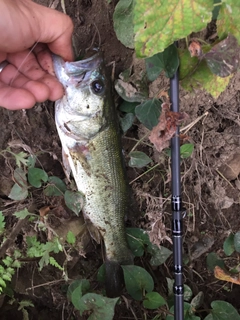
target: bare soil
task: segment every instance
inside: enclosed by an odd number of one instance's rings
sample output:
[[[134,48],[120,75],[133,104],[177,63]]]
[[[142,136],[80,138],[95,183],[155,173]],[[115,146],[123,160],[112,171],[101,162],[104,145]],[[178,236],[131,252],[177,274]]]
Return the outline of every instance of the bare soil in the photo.
[[[205,296],[203,309],[209,309],[211,301],[218,299],[229,301],[240,313],[239,287],[229,283],[217,280],[207,267],[206,257],[209,252],[216,252],[221,257],[226,258],[223,252],[223,242],[230,233],[240,230],[239,174],[240,170],[240,74],[236,74],[231,80],[227,89],[216,101],[208,94],[200,89],[190,93],[180,89],[180,109],[190,115],[186,125],[203,116],[187,133],[190,142],[194,143],[194,151],[191,157],[181,162],[183,202],[187,212],[184,222],[184,257],[187,261],[184,271],[185,282],[192,288],[194,295],[203,290]],[[61,147],[54,123],[54,104],[50,102],[34,106],[30,111],[10,111],[0,108],[1,129],[0,142],[0,151],[10,146],[15,153],[22,151],[31,152],[38,156],[37,166],[43,168],[48,174],[58,176],[61,180],[65,178],[61,163]],[[152,233],[152,239],[171,249],[170,165],[166,154],[159,154],[147,145],[149,142],[146,138],[137,150],[146,152],[154,161],[153,165],[160,163],[159,167],[140,177],[145,169],[135,169],[127,167],[128,177],[132,190],[133,198],[131,211],[128,217],[128,225],[151,229],[153,221],[158,220],[158,229]],[[75,23],[74,42],[77,55],[81,56],[87,49],[100,46],[104,54],[106,64],[115,79],[120,72],[128,68],[133,60],[133,51],[126,48],[118,41],[113,30],[112,16],[116,0],[107,5],[107,0],[65,0],[66,10]],[[37,260],[28,260],[16,274],[12,283],[15,298],[19,301],[26,299],[34,302],[34,307],[28,307],[29,319],[87,319],[87,315],[80,317],[66,298],[66,282],[62,279],[62,272],[51,266],[46,267],[39,273]],[[31,197],[23,201],[13,201],[7,197],[13,184],[13,171],[16,165],[11,156],[0,157],[0,207],[7,219],[7,236],[16,228],[17,220],[11,214],[26,207],[38,215],[41,208],[61,202],[60,198],[54,199],[44,196],[41,189],[32,190]],[[85,238],[86,258],[77,254],[68,264],[68,276],[70,280],[80,277],[96,279],[96,273],[102,262],[101,248],[90,240]],[[152,319],[155,314],[142,309],[140,302],[134,302],[126,294],[127,300],[117,307],[115,319]],[[167,294],[166,277],[172,277],[172,258],[167,263],[150,271],[156,279],[156,290],[163,295]],[[23,248],[26,236],[36,233],[34,226],[25,221],[16,231],[6,254],[11,254],[11,246]],[[9,297],[0,295],[0,318],[6,320],[23,318],[22,312],[17,310],[17,301],[12,305],[8,305]],[[136,143],[135,139],[143,136],[145,131],[137,121],[123,138],[123,146],[126,156]],[[59,218],[51,222],[54,228],[67,228],[74,215],[62,208]],[[169,87],[169,81],[162,76],[151,90],[166,91]],[[58,10],[62,10],[60,1],[38,0],[41,4],[54,7]],[[240,259],[236,254],[226,260],[228,266],[238,265]],[[38,230],[37,234],[40,239],[47,240],[47,234]],[[145,268],[147,264],[147,259],[136,262]],[[64,255],[58,255],[58,261],[64,261]],[[93,286],[98,290],[98,284],[92,279]]]

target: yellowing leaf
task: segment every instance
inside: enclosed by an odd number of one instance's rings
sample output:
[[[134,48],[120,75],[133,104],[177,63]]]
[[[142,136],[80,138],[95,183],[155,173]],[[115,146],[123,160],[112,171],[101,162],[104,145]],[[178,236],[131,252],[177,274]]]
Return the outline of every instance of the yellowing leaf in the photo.
[[[235,0],[222,0],[222,4],[219,13],[217,23],[217,31],[220,39],[223,39],[227,37],[228,33],[230,33],[234,35],[237,39],[239,44],[240,44],[240,19],[239,21],[240,13],[240,2]]]
[[[180,78],[182,87],[187,90],[191,91],[195,88],[201,89],[205,89],[209,93],[216,99],[226,88],[232,76],[233,75],[223,78],[217,76],[211,72],[207,65],[206,61],[202,60],[198,65],[196,58],[191,58],[189,52],[185,51],[186,52],[180,52]]]
[[[197,32],[205,28],[208,22],[210,22],[212,17],[213,4],[213,0],[158,0],[160,1],[152,0],[137,0],[134,9],[134,19],[135,47],[137,56],[142,57],[149,57],[159,52],[161,52],[176,40],[186,37],[192,32]]]
[[[216,278],[220,280],[229,282],[240,285],[240,278],[239,274],[237,277],[231,276],[233,275],[228,274],[222,269],[218,266],[215,266],[214,271],[214,275]]]

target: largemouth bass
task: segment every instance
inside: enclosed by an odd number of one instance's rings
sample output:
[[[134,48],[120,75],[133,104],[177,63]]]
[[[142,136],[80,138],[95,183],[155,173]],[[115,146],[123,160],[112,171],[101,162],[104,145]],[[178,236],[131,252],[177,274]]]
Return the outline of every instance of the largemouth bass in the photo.
[[[111,89],[103,67],[103,60],[99,53],[87,59],[74,62],[65,62],[58,56],[53,57],[54,68],[57,77],[65,89],[65,96],[55,104],[55,119],[58,132],[62,144],[64,165],[66,172],[71,170],[79,191],[85,195],[85,202],[83,212],[85,220],[89,220],[97,229],[104,241],[106,257],[106,292],[109,297],[119,296],[123,283],[121,265],[133,263],[132,255],[127,244],[124,223],[124,217],[128,209],[128,188],[125,176],[121,146],[116,113],[111,96]]]

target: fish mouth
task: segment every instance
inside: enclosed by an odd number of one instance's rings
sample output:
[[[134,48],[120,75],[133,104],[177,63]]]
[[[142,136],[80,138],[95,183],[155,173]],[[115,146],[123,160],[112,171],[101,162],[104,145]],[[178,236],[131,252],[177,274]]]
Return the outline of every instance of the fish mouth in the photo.
[[[65,72],[70,76],[79,75],[79,73],[84,73],[98,69],[101,65],[103,61],[103,59],[101,53],[96,53],[96,54],[86,59],[72,62],[65,62]]]
[[[62,84],[66,87],[69,85],[75,85],[76,87],[83,86],[87,85],[89,81],[94,80],[94,78],[97,74],[101,74],[103,59],[102,54],[99,52],[86,59],[72,62],[65,62],[60,56],[53,55],[53,63],[55,72],[57,77]]]

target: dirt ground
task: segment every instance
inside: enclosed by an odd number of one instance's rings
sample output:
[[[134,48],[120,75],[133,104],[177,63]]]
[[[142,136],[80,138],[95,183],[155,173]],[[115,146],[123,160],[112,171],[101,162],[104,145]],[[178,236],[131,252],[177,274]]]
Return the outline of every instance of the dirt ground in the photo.
[[[187,213],[184,219],[184,257],[188,259],[184,272],[185,282],[192,288],[194,295],[203,290],[205,296],[203,309],[209,308],[211,301],[219,299],[229,301],[240,313],[239,287],[217,280],[207,267],[206,257],[209,252],[214,252],[224,259],[223,242],[229,234],[240,230],[240,200],[239,196],[240,184],[239,178],[240,168],[240,74],[236,74],[231,80],[227,90],[215,100],[205,92],[196,89],[193,94],[180,89],[180,109],[189,115],[186,125],[203,116],[187,133],[190,142],[194,143],[194,151],[191,157],[182,161],[181,167],[182,177],[182,194]],[[26,111],[8,111],[0,108],[1,129],[0,142],[0,151],[9,147],[16,152],[29,150],[38,156],[37,166],[44,168],[47,173],[65,179],[61,163],[61,147],[54,123],[54,103],[46,102]],[[113,30],[112,17],[115,3],[107,4],[107,0],[65,0],[66,11],[74,21],[74,43],[77,55],[81,55],[87,49],[99,45],[104,53],[106,64],[111,72],[114,65],[114,75],[116,79],[120,72],[128,68],[132,62],[133,51],[124,47],[117,39]],[[84,319],[75,313],[72,306],[66,299],[66,287],[61,272],[50,266],[38,271],[37,260],[26,262],[16,275],[12,284],[17,300],[26,299],[34,302],[34,308],[28,308],[30,319]],[[153,165],[160,162],[160,167],[138,178],[144,169],[126,168],[133,195],[132,212],[158,213],[161,219],[161,237],[164,245],[171,249],[170,239],[171,235],[170,182],[170,174],[169,163],[164,156],[158,154],[155,150],[140,144],[138,150],[145,152],[154,159]],[[23,201],[13,201],[8,198],[13,183],[14,160],[0,156],[0,208],[7,217],[8,235],[16,226],[16,220],[11,214],[26,207],[38,214],[40,208],[51,205],[53,200],[43,195],[40,190],[33,192],[31,198]],[[86,258],[77,256],[69,264],[69,279],[75,279],[80,276],[92,278],[101,264],[101,248],[90,241],[87,250]],[[135,319],[153,319],[153,314],[146,315],[138,303],[131,301],[131,308],[122,303],[117,309],[115,319],[134,319],[131,309],[135,312]],[[172,260],[170,257],[166,264],[152,270],[158,280],[157,289],[162,295],[166,294],[166,276],[171,277]],[[18,311],[16,301],[14,307],[8,304],[9,298],[0,295],[0,318],[4,320],[15,319],[22,319],[22,312]],[[136,122],[122,139],[124,151],[126,155],[136,143],[133,139],[142,135],[142,127]],[[128,214],[128,225],[148,228],[149,221],[146,217]],[[26,223],[16,231],[14,242],[20,237],[23,244],[25,236],[33,233],[33,228]],[[39,3],[62,10],[60,1],[38,0]],[[168,81],[163,76],[157,85],[157,90],[168,89]],[[227,264],[238,265],[239,257],[235,254]],[[66,225],[70,219],[60,218],[62,225]],[[47,236],[40,233],[41,237]],[[137,178],[136,182],[130,183]],[[65,258],[60,256],[60,260]]]

